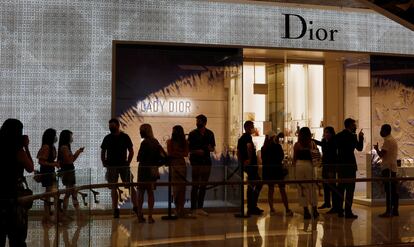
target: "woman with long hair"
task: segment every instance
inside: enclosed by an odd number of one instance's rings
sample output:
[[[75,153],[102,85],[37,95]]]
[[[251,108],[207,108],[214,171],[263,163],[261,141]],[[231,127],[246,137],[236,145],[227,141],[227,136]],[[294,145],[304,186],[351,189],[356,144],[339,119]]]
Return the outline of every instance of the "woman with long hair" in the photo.
[[[275,210],[273,204],[273,199],[275,182],[269,182],[275,180],[283,180],[285,176],[283,173],[283,166],[282,162],[284,158],[284,153],[282,147],[279,143],[278,137],[275,132],[271,131],[271,132],[267,134],[263,145],[261,149],[261,155],[263,168],[262,171],[262,176],[263,180],[269,181],[267,184],[269,189],[268,190],[268,200],[270,211],[270,215],[275,215]],[[293,216],[293,212],[289,209],[286,191],[285,190],[285,184],[279,183],[278,185],[282,201],[284,205],[285,209],[286,216]]]
[[[46,191],[47,192],[57,191],[56,183],[56,179],[55,168],[60,166],[56,161],[57,155],[55,144],[57,141],[57,134],[55,129],[49,128],[43,133],[42,140],[42,145],[37,155],[39,166],[40,164],[40,170],[42,187],[45,187]],[[54,208],[55,219],[57,219],[58,207],[57,200],[59,199],[55,196],[53,202],[51,202],[49,197],[44,198],[44,206],[45,214],[43,220],[45,223],[50,220],[50,216],[54,214],[49,207],[53,204]]]
[[[75,186],[76,182],[75,171],[74,163],[79,156],[84,150],[84,147],[79,148],[73,155],[71,148],[71,144],[73,141],[73,133],[69,130],[63,130],[60,134],[59,138],[58,151],[58,157],[57,159],[60,165],[60,171],[61,175],[62,183],[67,189],[71,189]],[[66,192],[63,201],[63,211],[66,216],[69,200],[70,195],[72,198],[73,205],[77,213],[79,213],[79,203],[77,197],[77,192],[75,189]]]
[[[147,192],[148,198],[148,223],[154,223],[154,220],[152,216],[153,209],[155,200],[154,199],[155,182],[159,177],[158,168],[161,152],[166,158],[166,153],[159,143],[157,139],[154,137],[151,125],[149,124],[142,124],[140,127],[140,136],[144,139],[141,144],[137,157],[137,161],[139,162],[138,171],[138,182],[146,183],[138,186],[138,203],[137,210],[138,222],[141,223],[145,222],[146,220],[143,215],[142,208],[144,197],[145,190]]]
[[[299,130],[298,137],[298,141],[294,145],[293,164],[296,168],[296,179],[301,180],[309,180],[313,179],[314,170],[312,162],[312,155],[311,150],[317,146],[312,140],[311,130],[307,127],[303,127]],[[317,210],[317,201],[318,201],[316,185],[312,183],[308,183],[302,184],[298,183],[298,191],[299,203],[304,209],[304,219],[309,219],[312,217],[308,208],[308,204],[312,206],[312,214],[314,218],[318,218],[319,214]]]
[[[184,207],[185,201],[185,194],[186,184],[185,186],[186,178],[186,164],[185,159],[188,155],[189,149],[187,140],[186,140],[183,127],[180,125],[173,126],[171,139],[167,140],[167,150],[169,158],[172,175],[172,182],[179,182],[183,184],[176,184],[173,188],[174,200],[176,208],[176,213],[178,217],[185,217]]]
[[[18,119],[7,119],[0,128],[0,152],[2,172],[0,174],[0,246],[5,246],[6,242],[6,238],[8,238],[10,246],[26,246],[26,241],[28,225],[28,208],[18,202],[19,192],[22,188],[25,179],[23,174],[25,170],[30,173],[34,170],[33,161],[28,148],[29,142],[28,137],[22,134],[23,130],[23,125]]]

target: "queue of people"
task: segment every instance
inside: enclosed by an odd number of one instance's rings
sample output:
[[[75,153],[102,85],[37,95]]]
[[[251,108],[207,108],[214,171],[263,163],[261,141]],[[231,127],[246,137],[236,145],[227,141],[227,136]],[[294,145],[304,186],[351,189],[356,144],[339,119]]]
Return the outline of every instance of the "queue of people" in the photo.
[[[204,209],[204,200],[206,192],[206,183],[209,179],[211,171],[211,162],[210,153],[215,151],[215,140],[214,133],[206,128],[207,116],[200,115],[196,117],[196,127],[185,139],[184,128],[179,124],[172,128],[171,138],[166,141],[167,152],[154,136],[151,124],[142,124],[139,129],[142,140],[136,159],[139,163],[137,176],[138,186],[126,186],[130,191],[133,208],[139,223],[154,223],[153,215],[155,182],[161,177],[157,167],[168,164],[171,169],[173,188],[173,196],[177,217],[184,217],[196,215],[209,216]],[[7,119],[0,129],[0,144],[5,163],[15,165],[4,165],[5,172],[1,173],[1,207],[2,221],[0,227],[0,244],[8,237],[10,243],[24,242],[27,233],[27,209],[22,208],[18,202],[19,190],[22,186],[23,171],[34,172],[34,164],[28,147],[30,139],[22,134],[23,125],[18,119]],[[349,118],[344,121],[345,128],[337,135],[332,127],[326,127],[321,141],[314,140],[308,127],[299,128],[298,141],[294,144],[292,164],[295,168],[295,177],[299,180],[314,180],[314,152],[319,144],[322,148],[322,177],[328,179],[337,178],[341,179],[356,178],[357,165],[354,150],[362,151],[364,139],[362,130],[356,135],[356,121]],[[61,209],[59,196],[44,199],[44,221],[57,222],[59,211],[65,217],[70,197],[75,211],[80,211],[76,188],[75,161],[84,150],[84,146],[72,152],[73,133],[69,130],[63,130],[60,134],[57,150],[55,146],[58,140],[56,129],[49,128],[43,134],[41,147],[37,154],[42,185],[47,193],[57,191],[56,169],[58,169],[63,185],[68,189],[64,196]],[[120,130],[120,122],[116,119],[110,119],[109,124],[110,133],[105,137],[101,145],[101,161],[106,170],[106,176],[111,193],[114,218],[120,218],[117,185],[119,178],[124,182],[133,182],[133,175],[130,170],[130,164],[134,156],[133,144],[129,136]],[[289,207],[285,186],[282,180],[288,174],[283,166],[284,152],[279,141],[284,135],[268,132],[261,151],[263,170],[262,176],[268,188],[268,199],[270,215],[275,215],[273,195],[275,185],[278,185],[286,216],[293,216],[293,212]],[[252,137],[255,131],[254,123],[247,120],[244,124],[244,134],[238,139],[237,149],[238,159],[243,170],[247,175],[247,215],[260,215],[265,211],[257,205],[262,186],[258,164],[258,159]],[[334,213],[341,217],[354,219],[358,217],[352,210],[355,182],[324,183],[324,202],[318,209],[329,208],[328,214]],[[373,147],[382,159],[383,169],[382,176],[389,178],[396,177],[396,163],[398,148],[397,143],[391,134],[391,125],[384,124],[379,135],[385,139],[380,150],[378,144]],[[297,187],[299,203],[303,208],[304,219],[317,218],[319,214],[317,205],[318,197],[315,183],[299,183]],[[395,180],[384,183],[386,195],[386,210],[380,217],[398,216],[398,193]],[[188,155],[192,169],[192,182],[196,182],[191,189],[191,211],[187,212],[184,207],[186,190],[187,174],[185,159]],[[142,210],[145,191],[148,199],[148,215],[146,219]],[[26,220],[16,223],[15,218]]]

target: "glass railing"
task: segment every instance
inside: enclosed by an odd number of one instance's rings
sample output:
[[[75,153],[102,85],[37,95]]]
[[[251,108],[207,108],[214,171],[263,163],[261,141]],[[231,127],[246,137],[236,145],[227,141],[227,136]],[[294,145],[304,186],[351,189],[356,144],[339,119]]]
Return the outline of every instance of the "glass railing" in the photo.
[[[385,197],[377,196],[386,190],[383,177],[363,178],[340,178],[336,175],[328,177],[319,168],[309,167],[305,164],[287,165],[287,172],[278,170],[284,174],[276,176],[277,180],[265,173],[275,171],[260,167],[239,167],[236,162],[230,161],[223,165],[215,165],[207,167],[176,167],[156,166],[145,169],[134,167],[121,167],[113,171],[103,168],[89,168],[58,172],[54,175],[49,174],[56,181],[47,190],[30,175],[25,178],[33,192],[34,203],[29,212],[29,221],[27,246],[133,246],[156,246],[160,245],[187,246],[202,244],[209,246],[354,246],[406,243],[414,243],[411,209],[405,204],[413,204],[411,194],[404,192],[410,188],[414,177],[403,177],[389,178],[388,187],[392,190],[391,186],[397,185],[401,204],[398,216],[391,214],[378,217],[385,212]],[[359,217],[357,218],[330,212],[332,208],[317,209],[319,216],[314,211],[312,206],[321,206],[324,202],[324,185],[330,187],[335,195],[344,198],[343,205],[349,205],[346,195],[346,189],[352,190],[354,182],[356,187],[370,184],[372,188],[371,195],[375,194],[376,198],[355,193],[351,212]],[[134,206],[142,213],[146,223],[150,222],[147,192],[153,188],[155,201],[153,212],[154,224],[143,224],[137,215]],[[262,187],[257,199],[264,212],[258,212],[253,209],[251,199],[256,188]],[[114,219],[111,191],[114,191],[117,198],[116,205],[119,209],[120,217]],[[269,184],[274,186],[274,213],[268,204]],[[284,205],[280,188],[285,188],[289,212]],[[146,191],[141,212],[139,208],[139,194]],[[210,173],[208,180],[202,179],[194,173]],[[309,216],[303,208],[305,203],[309,206]],[[133,196],[134,191],[130,187],[137,188],[137,197]],[[205,188],[204,204],[200,203]],[[345,186],[345,195],[338,193]],[[184,211],[175,210],[183,204]],[[77,203],[73,199],[73,195],[77,196]],[[181,199],[176,195],[182,195]]]

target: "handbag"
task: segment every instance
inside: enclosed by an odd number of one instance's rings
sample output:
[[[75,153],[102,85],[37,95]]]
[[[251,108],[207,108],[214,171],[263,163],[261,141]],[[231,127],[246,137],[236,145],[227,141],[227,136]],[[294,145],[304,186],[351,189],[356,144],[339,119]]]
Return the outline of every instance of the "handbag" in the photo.
[[[21,197],[32,196],[33,194],[33,192],[29,187],[25,178],[23,177],[18,179],[17,191],[17,195],[19,199]],[[27,210],[33,207],[33,200],[25,200],[23,201],[19,201],[19,205],[23,207],[23,208]]]
[[[35,182],[40,183],[42,182],[42,173],[41,175],[40,171],[36,170],[34,170],[34,174],[33,179]]]
[[[315,167],[321,167],[322,165],[321,152],[320,154],[319,150],[314,142],[312,142],[311,148],[310,153],[311,151],[312,165]]]
[[[169,161],[168,156],[164,149],[163,149],[161,145],[159,145],[158,148],[159,150],[158,151],[157,164],[155,165],[160,166],[168,165]],[[157,169],[158,171],[158,168]]]

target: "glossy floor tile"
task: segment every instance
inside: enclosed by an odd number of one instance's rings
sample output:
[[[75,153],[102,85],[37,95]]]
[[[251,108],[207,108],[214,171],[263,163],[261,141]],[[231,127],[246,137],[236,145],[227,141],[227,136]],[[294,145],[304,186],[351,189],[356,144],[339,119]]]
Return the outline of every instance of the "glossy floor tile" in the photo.
[[[320,210],[320,217],[316,220],[304,220],[301,209],[296,205],[291,206],[295,213],[293,217],[285,217],[279,206],[277,214],[271,217],[267,211],[261,216],[255,216],[245,219],[235,218],[233,212],[223,213],[212,213],[208,216],[199,216],[195,219],[162,220],[160,215],[155,215],[155,224],[139,223],[134,215],[122,215],[120,219],[112,219],[112,215],[88,217],[86,213],[80,218],[75,217],[60,224],[42,224],[39,217],[31,217],[27,242],[28,246],[57,246],[85,246],[207,246],[217,247],[222,246],[290,246],[294,247],[311,246],[359,246],[387,244],[387,246],[392,246],[398,243],[414,243],[414,214],[411,210],[412,206],[401,206],[399,217],[385,218],[377,217],[383,211],[382,207],[371,207],[355,205],[353,210],[359,217],[355,220],[340,218],[336,215],[331,215],[324,213],[328,210]],[[263,204],[262,208],[267,209],[267,205]]]

